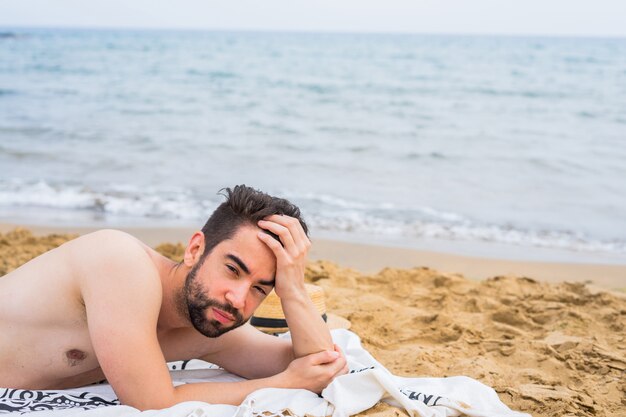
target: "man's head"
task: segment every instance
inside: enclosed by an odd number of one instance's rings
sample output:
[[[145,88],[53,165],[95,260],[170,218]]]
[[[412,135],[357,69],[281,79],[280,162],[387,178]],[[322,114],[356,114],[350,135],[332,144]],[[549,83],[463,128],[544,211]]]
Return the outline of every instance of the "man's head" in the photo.
[[[241,226],[248,225],[256,227],[257,222],[273,214],[286,215],[298,219],[304,230],[308,235],[308,228],[301,216],[299,208],[285,199],[274,197],[244,185],[237,185],[233,189],[227,188],[221,190],[226,199],[213,213],[209,218],[202,229],[205,240],[203,258],[210,253],[214,247],[223,241],[231,238]],[[277,236],[273,235],[275,239],[279,240]]]
[[[257,222],[275,214],[291,216],[297,218],[306,234],[307,227],[300,215],[300,210],[289,201],[271,196],[244,185],[239,185],[232,188],[223,189],[226,200],[215,210],[199,233],[195,234],[186,252],[195,262],[187,275],[181,298],[185,305],[181,305],[194,327],[205,336],[216,337],[245,323],[272,288],[274,283],[275,267],[275,258],[269,247],[258,238],[259,231],[270,234],[276,239],[280,241],[278,237],[258,227]]]

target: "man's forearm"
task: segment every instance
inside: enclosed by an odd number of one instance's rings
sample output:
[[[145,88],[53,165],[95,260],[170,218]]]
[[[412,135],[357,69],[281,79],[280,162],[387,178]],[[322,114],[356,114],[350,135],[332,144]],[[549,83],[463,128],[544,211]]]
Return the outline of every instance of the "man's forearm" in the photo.
[[[333,350],[333,344],[329,329],[305,291],[291,295],[289,298],[281,299],[282,307],[291,333],[294,355],[297,358],[325,350]]]

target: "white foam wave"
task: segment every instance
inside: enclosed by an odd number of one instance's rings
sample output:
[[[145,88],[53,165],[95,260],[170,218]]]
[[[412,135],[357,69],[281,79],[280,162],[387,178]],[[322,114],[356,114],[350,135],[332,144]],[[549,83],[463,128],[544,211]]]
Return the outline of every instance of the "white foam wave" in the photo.
[[[302,193],[290,191],[284,191],[279,194],[292,201],[302,201],[304,202],[321,204],[331,208],[350,209],[364,210],[372,207],[373,206],[360,202],[347,200],[332,195],[311,193]],[[393,208],[393,206],[388,204],[382,204],[380,208]]]
[[[368,213],[351,211],[339,213],[317,213],[309,218],[312,227],[328,231],[353,232],[385,236],[395,236],[411,238],[423,238],[440,239],[456,241],[478,241],[508,244],[512,245],[591,252],[626,253],[626,242],[617,240],[607,241],[592,238],[579,233],[567,231],[543,230],[527,230],[506,225],[482,224],[472,222],[452,213],[447,216],[443,216],[455,221],[441,222],[421,219],[409,221],[400,221],[395,219],[373,216]]]
[[[59,186],[49,184],[44,181],[32,183],[24,183],[16,181],[5,183],[0,183],[0,205],[7,207],[34,207],[73,210],[88,210],[106,214],[122,216],[195,220],[203,217],[215,207],[216,203],[208,200],[198,201],[186,191],[149,188],[141,188],[125,185],[113,185],[103,191],[98,191],[82,186],[63,185]]]
[[[596,239],[571,231],[523,229],[509,225],[483,224],[466,218],[456,213],[439,211],[429,207],[401,208],[385,203],[374,205],[343,199],[329,195],[312,194],[286,195],[299,204],[311,228],[326,231],[356,233],[393,237],[426,238],[460,241],[480,241],[525,246],[592,252],[626,253],[626,242],[618,240],[610,241]],[[72,211],[79,210],[96,212],[104,216],[181,220],[202,223],[220,202],[205,199],[188,190],[172,188],[138,187],[125,184],[110,185],[104,190],[96,190],[80,185],[56,185],[43,181],[28,183],[17,181],[0,181],[0,206],[18,210],[22,207],[49,208]]]
[[[15,182],[6,185],[0,189],[0,204],[4,205],[21,206],[43,206],[53,208],[78,209],[85,209],[95,207],[97,199],[86,190],[79,187],[67,187],[59,189],[51,186],[43,181],[30,184],[22,184]]]

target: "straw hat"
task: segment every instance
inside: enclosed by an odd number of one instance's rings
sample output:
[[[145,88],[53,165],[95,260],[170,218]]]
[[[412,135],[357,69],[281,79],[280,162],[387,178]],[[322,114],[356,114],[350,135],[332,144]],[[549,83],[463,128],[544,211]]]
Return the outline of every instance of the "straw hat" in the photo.
[[[249,322],[258,329],[266,333],[281,333],[289,330],[279,298],[273,290],[257,309]],[[330,329],[336,329],[340,328],[347,329],[350,327],[350,322],[342,317],[326,312],[326,308],[323,288],[312,284],[305,284],[307,293],[318,311]]]

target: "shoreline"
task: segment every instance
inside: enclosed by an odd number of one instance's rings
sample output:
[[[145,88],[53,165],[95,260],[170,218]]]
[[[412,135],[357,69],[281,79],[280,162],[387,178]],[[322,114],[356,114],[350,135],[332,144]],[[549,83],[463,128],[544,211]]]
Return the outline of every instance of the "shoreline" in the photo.
[[[406,269],[425,267],[446,273],[459,274],[474,280],[480,280],[496,276],[522,276],[545,282],[555,283],[564,281],[584,283],[610,290],[626,290],[626,265],[567,262],[555,262],[528,260],[519,260],[463,255],[451,253],[373,244],[368,244],[325,238],[316,238],[309,257],[311,261],[324,260],[367,274],[374,274],[386,268]],[[121,227],[116,229],[128,232],[152,247],[164,242],[186,244],[195,229],[180,227]],[[100,229],[96,227],[45,226],[25,224],[0,223],[0,232],[5,233],[18,227],[29,229],[37,236],[52,234],[84,234]]]

